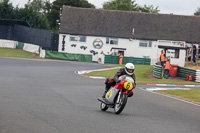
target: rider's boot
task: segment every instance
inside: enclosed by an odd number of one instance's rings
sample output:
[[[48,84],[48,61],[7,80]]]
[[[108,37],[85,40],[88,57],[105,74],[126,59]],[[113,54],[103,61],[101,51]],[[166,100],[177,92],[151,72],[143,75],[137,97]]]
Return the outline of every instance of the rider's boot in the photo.
[[[132,97],[133,95],[133,91],[129,91],[128,96],[128,97]]]
[[[107,91],[105,91],[102,97],[103,98],[105,98]]]
[[[104,100],[106,95],[106,94],[110,87],[111,87],[111,83],[108,81],[113,79],[109,78],[107,80],[106,78],[105,85],[105,91],[102,97]],[[113,82],[113,81],[112,80],[112,82]]]
[[[110,86],[106,85],[104,93],[102,97],[104,99],[108,90],[109,90]],[[109,87],[109,88],[108,89],[108,87]]]

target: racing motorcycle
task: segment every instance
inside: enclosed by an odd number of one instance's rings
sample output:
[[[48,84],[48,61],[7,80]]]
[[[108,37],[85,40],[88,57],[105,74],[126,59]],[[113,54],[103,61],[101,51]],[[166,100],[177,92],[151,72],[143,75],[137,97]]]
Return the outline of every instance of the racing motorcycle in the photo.
[[[107,92],[105,98],[100,97],[100,98],[97,99],[101,102],[100,107],[100,108],[102,111],[106,111],[109,108],[114,108],[114,113],[116,114],[120,114],[123,110],[127,102],[129,92],[133,90],[134,86],[134,79],[131,77],[127,75],[123,75],[118,78],[119,80],[119,82],[115,85],[110,88]]]

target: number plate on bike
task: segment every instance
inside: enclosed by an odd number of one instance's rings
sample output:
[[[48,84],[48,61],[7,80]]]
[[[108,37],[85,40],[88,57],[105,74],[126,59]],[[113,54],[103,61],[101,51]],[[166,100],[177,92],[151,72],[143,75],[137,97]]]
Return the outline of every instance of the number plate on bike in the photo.
[[[130,90],[134,87],[133,86],[131,82],[125,82],[124,87],[125,89]]]

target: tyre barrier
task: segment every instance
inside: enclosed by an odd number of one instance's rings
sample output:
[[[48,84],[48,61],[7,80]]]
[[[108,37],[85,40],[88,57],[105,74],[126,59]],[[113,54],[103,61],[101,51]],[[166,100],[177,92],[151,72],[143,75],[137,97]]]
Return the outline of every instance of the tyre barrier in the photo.
[[[153,76],[160,79],[162,78],[162,66],[158,65],[154,65],[153,68]]]
[[[196,74],[195,77],[196,75],[195,82],[200,82],[200,70],[196,70]]]
[[[186,75],[188,74],[193,75],[194,82],[197,76],[196,75],[196,70],[183,67],[180,67],[179,65],[178,70],[177,76],[183,78],[185,81],[186,79]]]

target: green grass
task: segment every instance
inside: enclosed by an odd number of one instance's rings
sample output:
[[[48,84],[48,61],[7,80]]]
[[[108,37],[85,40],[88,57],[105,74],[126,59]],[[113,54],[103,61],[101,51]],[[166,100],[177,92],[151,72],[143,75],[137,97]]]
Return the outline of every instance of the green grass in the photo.
[[[191,90],[167,90],[157,91],[159,92],[170,95],[183,99],[187,100],[188,101],[194,102],[200,104],[200,89],[193,89]]]
[[[11,57],[22,58],[37,59],[40,57],[36,56],[37,55],[26,51],[20,50],[22,49],[18,49],[4,48],[0,48],[0,57]]]
[[[135,65],[136,69],[135,67],[136,83],[139,84],[169,84],[186,85],[200,85],[200,83],[186,81],[182,80],[166,79],[159,79],[155,78],[152,76],[153,66],[147,65]],[[102,71],[92,72],[84,75],[91,76],[97,76],[109,78],[113,78],[116,73],[119,69],[115,69],[111,70]],[[113,66],[117,66],[124,67],[124,65],[111,65]]]
[[[152,76],[153,66],[137,65],[136,66],[135,71],[136,79],[136,83],[139,84],[148,84],[146,83],[153,84],[170,84],[189,85],[193,84],[196,85],[200,85],[199,83],[185,81],[183,80],[179,80],[163,79],[159,79],[155,78]],[[185,100],[199,104],[200,104],[200,89],[194,89],[192,90],[170,90],[158,91],[158,92],[173,96],[181,99],[185,99]],[[95,76],[108,77],[112,78],[119,69],[112,69],[114,70],[101,71],[97,72],[92,72],[84,75],[92,76]],[[111,65],[113,66],[117,66],[124,67],[124,65]]]

